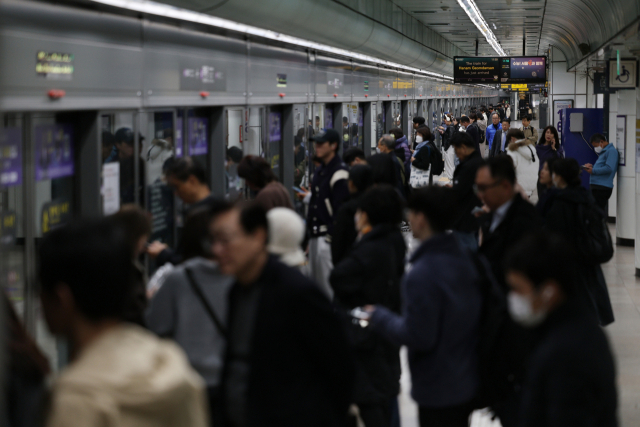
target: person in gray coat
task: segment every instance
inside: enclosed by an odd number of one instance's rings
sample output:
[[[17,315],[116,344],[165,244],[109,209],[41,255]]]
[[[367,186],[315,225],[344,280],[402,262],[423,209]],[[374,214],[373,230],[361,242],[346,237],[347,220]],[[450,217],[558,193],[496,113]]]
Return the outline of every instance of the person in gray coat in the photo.
[[[219,416],[219,388],[225,344],[225,326],[227,315],[227,294],[234,280],[220,273],[217,265],[203,240],[203,236],[207,236],[209,225],[216,216],[219,209],[219,202],[214,202],[211,208],[201,208],[190,213],[185,224],[183,235],[184,261],[171,272],[150,302],[146,315],[147,328],[161,337],[173,339],[185,352],[193,368],[201,375],[207,386],[212,421],[215,423]]]

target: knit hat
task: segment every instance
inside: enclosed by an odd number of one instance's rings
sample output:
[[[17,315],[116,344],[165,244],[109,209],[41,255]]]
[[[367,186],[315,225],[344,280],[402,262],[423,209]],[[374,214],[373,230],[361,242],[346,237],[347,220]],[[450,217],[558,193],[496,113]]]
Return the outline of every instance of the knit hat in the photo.
[[[306,258],[300,246],[304,239],[305,233],[305,224],[301,217],[293,210],[286,208],[273,208],[267,214],[269,229],[269,237],[268,252],[279,256],[281,262],[292,267],[299,266],[305,264]]]

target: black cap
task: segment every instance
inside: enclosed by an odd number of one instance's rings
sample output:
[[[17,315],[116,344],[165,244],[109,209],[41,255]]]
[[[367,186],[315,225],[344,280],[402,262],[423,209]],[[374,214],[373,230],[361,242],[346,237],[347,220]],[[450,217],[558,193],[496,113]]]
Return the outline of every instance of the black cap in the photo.
[[[116,143],[125,143],[128,145],[133,146],[135,137],[134,132],[129,128],[124,127],[117,130],[114,137]],[[139,141],[144,141],[145,137],[139,134]]]
[[[336,130],[332,129],[328,129],[310,138],[313,141],[318,143],[331,142],[339,143],[341,139],[340,134]]]

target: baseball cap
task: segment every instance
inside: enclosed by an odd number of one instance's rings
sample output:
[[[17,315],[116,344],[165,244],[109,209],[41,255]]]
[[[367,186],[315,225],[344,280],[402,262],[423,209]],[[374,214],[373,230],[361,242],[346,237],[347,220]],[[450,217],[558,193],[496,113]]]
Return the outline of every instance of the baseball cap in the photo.
[[[340,134],[336,130],[332,129],[328,129],[323,132],[317,134],[310,138],[313,141],[318,143],[331,142],[335,142],[339,143],[341,139]]]

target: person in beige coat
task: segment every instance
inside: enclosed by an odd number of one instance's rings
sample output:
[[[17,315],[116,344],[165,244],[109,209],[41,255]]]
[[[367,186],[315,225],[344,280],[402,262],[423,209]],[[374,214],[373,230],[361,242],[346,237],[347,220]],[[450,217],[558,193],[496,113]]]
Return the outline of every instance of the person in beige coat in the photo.
[[[124,307],[132,285],[130,251],[121,229],[112,222],[103,219],[87,221],[83,220],[53,231],[44,238],[40,250],[41,263],[39,268],[42,307],[47,324],[52,333],[65,339],[69,343],[70,363],[53,383],[50,408],[46,422],[47,427],[81,426],[86,427],[206,427],[209,423],[203,381],[189,365],[186,356],[175,344],[161,340],[140,327],[122,321]]]
[[[527,139],[525,139],[522,131],[515,129],[510,129],[507,134],[508,147],[506,153],[513,161],[516,172],[517,183],[521,186],[528,199],[530,199],[536,189],[539,169],[539,162],[534,143]]]
[[[523,127],[519,130],[522,130],[524,134],[524,138],[531,142],[535,146],[539,139],[538,131],[536,127],[531,124],[532,117],[529,113],[528,115],[522,117],[522,121]]]

